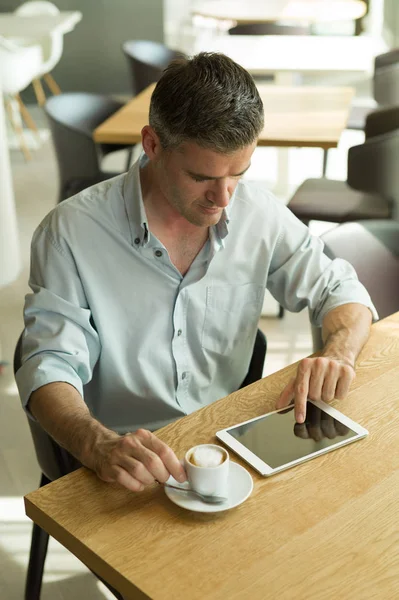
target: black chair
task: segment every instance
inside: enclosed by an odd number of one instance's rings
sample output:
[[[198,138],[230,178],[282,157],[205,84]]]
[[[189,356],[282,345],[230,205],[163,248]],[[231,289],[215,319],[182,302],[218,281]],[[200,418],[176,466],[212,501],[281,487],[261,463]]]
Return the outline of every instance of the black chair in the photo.
[[[36,455],[42,473],[41,475],[39,488],[83,466],[73,456],[53,440],[38,423],[28,418]],[[25,589],[25,600],[40,600],[45,559],[47,554],[49,534],[35,523],[33,523],[31,543]],[[21,365],[22,333],[19,338],[15,349],[13,366],[15,375]],[[94,573],[114,595],[119,600],[125,600],[122,596],[100,577]]]
[[[366,138],[365,143],[350,148],[348,155],[348,170],[346,182],[323,178],[305,180],[297,190],[287,205],[297,217],[307,224],[312,220],[329,221],[339,223],[367,219],[399,219],[399,106],[378,110],[368,115],[365,128]]]
[[[164,69],[169,65],[172,60],[179,58],[184,58],[185,55],[181,52],[169,48],[163,44],[157,42],[146,40],[136,40],[134,41],[127,41],[122,45],[122,49],[128,61],[133,95],[137,95],[151,84],[157,82],[160,78]]]
[[[345,223],[320,236],[325,245],[324,253],[331,258],[341,258],[350,262],[355,269],[360,281],[367,289],[376,308],[380,319],[384,318],[399,310],[399,223],[395,221],[375,220]],[[312,326],[312,331],[314,352],[321,350],[323,346],[320,328]]]
[[[363,0],[366,5],[366,9],[365,14],[361,17],[355,20],[355,34],[356,36],[361,34],[365,29],[369,13],[369,6],[370,0]]]
[[[252,355],[249,367],[248,372],[243,382],[240,387],[241,389],[261,379],[262,379],[263,370],[264,364],[267,348],[267,342],[266,337],[262,331],[258,328],[256,336]]]
[[[379,108],[398,105],[399,103],[399,47],[382,54],[375,57],[372,83],[373,97]],[[374,109],[366,106],[356,105],[355,99],[351,109],[346,127],[348,129],[359,130],[363,131],[365,126],[366,118]]]
[[[247,23],[243,24],[240,24],[233,27],[228,30],[228,34],[233,35],[308,35],[312,32],[309,26],[292,25],[283,25],[276,23]]]
[[[95,143],[92,136],[96,127],[121,108],[124,104],[109,97],[101,95],[88,93],[67,93],[54,96],[48,99],[45,105],[45,110],[50,127],[57,160],[60,182],[59,202],[66,199],[90,186],[120,174],[119,172],[106,172],[101,170],[101,159],[107,154],[123,149],[128,151],[126,171],[129,167],[133,146]]]
[[[346,126],[346,129],[363,131],[365,127],[367,116],[375,110],[380,108],[399,105],[399,49],[395,49],[375,57],[374,62],[374,68],[372,84],[373,86],[373,97],[377,104],[375,108],[361,104],[356,104],[356,99],[352,104]],[[326,173],[328,156],[328,150],[323,150],[323,177]]]
[[[28,418],[29,425],[34,445],[36,456],[42,473],[39,488],[83,466],[70,453],[56,443],[38,423]],[[41,591],[43,574],[49,539],[49,534],[35,523],[33,525],[29,560],[25,590],[25,600],[39,600]],[[258,329],[247,375],[240,388],[249,385],[262,378],[263,367],[267,348],[266,338],[262,331]],[[16,374],[21,365],[22,333],[17,343],[14,355],[14,374]],[[94,573],[115,596],[119,600],[123,600],[122,596],[100,577]]]

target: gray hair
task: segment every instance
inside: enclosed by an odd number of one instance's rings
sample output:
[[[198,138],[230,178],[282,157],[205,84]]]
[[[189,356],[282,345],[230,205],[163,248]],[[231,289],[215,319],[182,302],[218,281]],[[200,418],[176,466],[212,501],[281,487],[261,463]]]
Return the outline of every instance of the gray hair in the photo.
[[[149,121],[150,125],[156,132],[164,149],[175,148],[185,141],[195,141],[199,146],[223,153],[230,153],[252,144],[258,137],[264,126],[263,104],[253,79],[245,69],[223,54],[203,52],[189,59],[182,58],[173,61],[165,70],[152,95],[150,106]]]

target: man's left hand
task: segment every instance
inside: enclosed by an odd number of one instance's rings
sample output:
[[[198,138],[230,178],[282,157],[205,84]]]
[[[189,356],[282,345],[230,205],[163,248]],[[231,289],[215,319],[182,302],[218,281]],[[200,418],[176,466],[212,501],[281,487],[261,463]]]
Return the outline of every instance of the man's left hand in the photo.
[[[320,400],[328,402],[335,398],[340,399],[345,398],[349,391],[350,386],[355,377],[355,372],[354,367],[348,362],[338,359],[326,356],[310,358],[303,359],[299,364],[296,377],[292,379],[282,392],[276,404],[277,409],[282,408],[294,401],[295,409],[295,418],[297,423],[304,423],[306,415],[306,404],[308,398],[315,401]]]

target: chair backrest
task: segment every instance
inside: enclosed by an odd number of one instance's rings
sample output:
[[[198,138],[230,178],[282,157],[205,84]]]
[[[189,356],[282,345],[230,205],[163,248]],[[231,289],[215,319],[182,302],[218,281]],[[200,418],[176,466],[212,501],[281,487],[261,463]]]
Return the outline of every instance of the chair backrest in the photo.
[[[306,26],[282,25],[275,23],[249,23],[237,25],[228,30],[229,35],[310,35],[310,28]]]
[[[63,33],[57,32],[38,40],[42,48],[43,60],[43,73],[50,71],[61,58],[63,51]],[[60,12],[59,8],[54,4],[46,0],[31,0],[19,6],[14,12],[20,16],[26,16],[49,15],[54,16],[59,14]]]
[[[26,2],[21,5],[14,11],[16,15],[25,16],[34,16],[42,14],[53,15],[57,15],[61,12],[56,5],[46,0],[31,0]]]
[[[262,331],[258,328],[256,336],[249,368],[246,376],[243,382],[240,387],[240,389],[257,381],[261,379],[263,375],[263,370],[264,364],[267,348],[267,342],[266,337]]]
[[[353,188],[363,192],[380,194],[392,204],[392,218],[399,220],[399,128],[395,129],[369,138],[361,145],[351,147],[348,152],[348,164],[347,183]],[[384,125],[385,129],[390,129],[385,121]],[[391,123],[395,123],[394,119]]]
[[[147,40],[126,41],[122,47],[124,53],[128,61],[131,78],[131,82],[133,95],[137,95],[151,84],[157,82],[160,78],[164,69],[169,65],[172,60],[184,57],[183,53],[169,48],[163,44]]]
[[[3,94],[13,95],[20,92],[28,86],[39,74],[41,70],[42,60],[42,51],[40,45],[20,46],[7,39],[0,36],[0,75]]]
[[[120,109],[123,104],[107,96],[87,93],[69,93],[50,97],[45,104],[45,110],[49,123],[56,154],[59,173],[60,177],[61,199],[68,197],[68,189],[75,190],[75,182],[85,181],[90,185],[100,181],[104,178],[100,168],[101,146],[95,144],[92,136],[94,129],[115,112]]]
[[[377,103],[382,106],[390,106],[399,104],[399,47],[386,53],[379,55],[375,58],[373,82],[373,94]]]
[[[64,449],[57,444],[36,421],[28,418],[29,425],[39,466],[42,472],[51,482],[80,467],[80,463]],[[16,374],[21,365],[22,335],[21,333],[17,343],[14,355],[14,375]]]
[[[365,137],[366,139],[397,130],[399,129],[399,102],[398,105],[378,109],[373,111],[367,115],[364,129]]]
[[[320,236],[325,245],[325,253],[331,258],[342,258],[350,262],[355,269],[361,283],[366,287],[377,310],[379,318],[383,318],[399,310],[399,223],[391,220],[368,220],[342,224]],[[323,347],[321,343],[320,329],[313,326],[312,330],[315,352]]]

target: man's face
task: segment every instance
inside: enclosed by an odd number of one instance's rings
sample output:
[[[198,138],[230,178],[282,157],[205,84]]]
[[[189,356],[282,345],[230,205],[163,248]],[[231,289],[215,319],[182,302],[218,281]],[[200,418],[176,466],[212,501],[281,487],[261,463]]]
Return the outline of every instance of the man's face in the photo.
[[[167,151],[160,149],[153,163],[160,190],[170,207],[192,224],[201,227],[208,227],[217,223],[220,219],[224,208],[228,206],[231,197],[240,178],[249,167],[256,143],[227,155],[218,153],[211,150],[202,148],[193,142],[185,142],[175,149]]]

